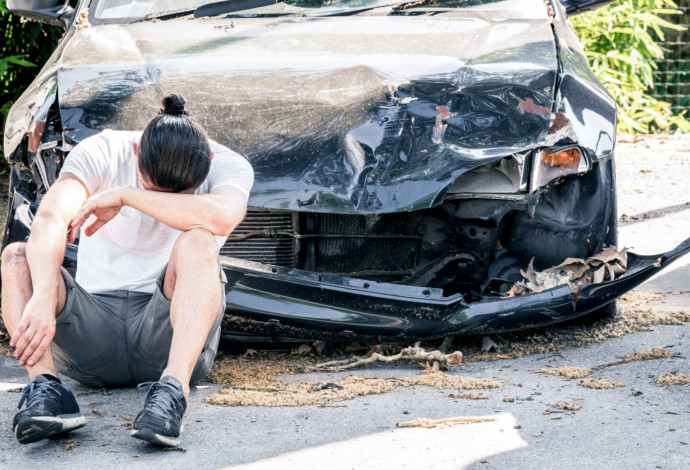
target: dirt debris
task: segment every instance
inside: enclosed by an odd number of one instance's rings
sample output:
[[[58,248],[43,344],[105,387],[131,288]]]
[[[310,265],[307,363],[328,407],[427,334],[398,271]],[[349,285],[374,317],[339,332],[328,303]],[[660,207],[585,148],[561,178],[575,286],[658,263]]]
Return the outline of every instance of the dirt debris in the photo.
[[[424,385],[440,389],[474,390],[481,389],[493,389],[502,387],[504,383],[486,378],[475,378],[450,375],[440,372],[439,373],[416,375],[400,379],[404,386]]]
[[[581,409],[582,407],[581,403],[576,401],[568,402],[562,401],[560,401],[552,405],[554,408],[565,411],[576,411]]]
[[[75,449],[76,446],[81,445],[81,442],[79,442],[75,439],[71,439],[66,442],[66,444],[63,448],[63,452],[70,452]]]
[[[574,367],[566,366],[560,367],[542,368],[538,371],[544,374],[564,377],[570,379],[574,379],[586,377],[591,374],[591,370],[587,368]]]
[[[294,356],[278,353],[257,353],[253,358],[237,356],[216,360],[207,379],[213,383],[222,383],[231,386],[268,387],[276,385],[276,376],[303,372],[308,368],[315,365],[315,359],[308,357]]]
[[[676,371],[676,372],[664,374],[655,379],[655,383],[659,386],[663,387],[676,386],[686,386],[690,385],[690,375]]]
[[[323,404],[342,401],[361,396],[384,393],[399,385],[392,380],[350,376],[338,382],[339,388],[327,388],[312,393],[310,384],[287,384],[279,391],[246,390],[234,388],[226,388],[207,399],[207,402],[215,405],[236,406],[264,406],[268,407],[281,406],[302,406]]]
[[[650,348],[650,349],[639,351],[623,356],[622,361],[626,363],[634,361],[641,361],[674,357],[673,353],[664,348]]]
[[[482,361],[518,358],[531,354],[547,353],[570,347],[578,347],[601,342],[611,338],[617,338],[640,331],[648,331],[653,325],[679,325],[690,321],[690,310],[663,311],[650,307],[649,303],[664,300],[665,296],[632,291],[619,298],[618,302],[621,312],[616,318],[597,321],[592,324],[571,323],[547,328],[539,331],[501,335],[493,338],[498,345],[501,353],[494,351],[481,352],[478,342],[462,345],[464,363]]]
[[[458,394],[449,394],[448,397],[450,398],[457,399],[480,400],[485,400],[490,398],[486,395],[481,393],[478,394],[474,393],[460,393]]]
[[[446,418],[434,420],[425,418],[418,418],[412,421],[406,422],[400,422],[395,425],[398,427],[420,427],[425,428],[448,427],[457,424],[472,424],[496,421],[496,418],[482,417],[458,417],[454,418]]]
[[[549,414],[570,412],[580,410],[582,407],[581,403],[576,401],[568,402],[560,401],[554,404],[553,403],[553,408],[548,408],[542,413],[546,415]]]
[[[457,390],[464,390],[501,387],[501,383],[488,379],[472,379],[434,372],[429,368],[430,373],[401,379],[389,380],[379,383],[364,377],[362,382],[343,385],[339,380],[333,383],[343,386],[343,390],[321,390],[314,396],[309,390],[314,384],[289,384],[277,379],[281,375],[298,374],[308,372],[323,373],[314,366],[329,359],[338,360],[337,349],[330,341],[321,352],[325,355],[319,358],[313,353],[307,356],[272,353],[256,353],[249,357],[234,356],[230,359],[216,361],[209,377],[210,382],[228,384],[229,388],[208,400],[213,403],[234,406],[249,404],[263,404],[267,406],[301,406],[313,403],[318,404],[351,399],[359,394],[383,393],[397,386],[406,386],[401,381],[406,380],[408,385],[424,385]],[[491,338],[499,346],[489,351],[481,351],[481,338],[457,339],[454,348],[463,350],[463,362],[488,361],[521,357],[525,355],[553,352],[569,347],[576,347],[600,342],[644,330],[658,324],[680,324],[690,321],[690,309],[672,312],[656,310],[648,306],[649,302],[663,300],[664,296],[641,293],[633,291],[619,299],[621,314],[611,320],[601,320],[595,323],[583,324],[574,323],[551,327],[534,332],[499,335]],[[368,352],[372,354],[399,354],[404,348],[397,345],[372,345],[352,343],[346,346],[348,352]],[[575,379],[584,377],[585,367],[545,368],[550,374]],[[613,388],[625,385],[603,380],[585,379],[577,385],[593,388]],[[661,347],[662,351],[651,354],[664,356],[671,353]],[[652,357],[645,353],[634,357]],[[631,360],[633,356],[626,356],[627,360]],[[272,394],[277,397],[269,399]]]
[[[625,364],[631,362],[677,357],[678,355],[664,348],[650,348],[648,349],[628,354],[624,356],[620,360],[598,366],[594,369],[600,369],[612,366]]]
[[[77,20],[76,29],[78,30],[82,30],[88,28],[92,26],[89,21],[88,19],[89,15],[89,9],[85,9],[79,16]]]
[[[586,388],[595,389],[612,389],[626,386],[622,383],[616,382],[612,382],[606,379],[595,379],[589,378],[578,381],[578,385]]]
[[[407,387],[421,385],[444,389],[470,390],[496,388],[500,387],[504,384],[488,379],[480,379],[447,375],[441,372],[399,378],[381,378],[354,376],[350,376],[336,382],[329,383],[327,387],[321,387],[317,384],[303,383],[299,384],[275,381],[273,387],[256,388],[258,387],[237,386],[221,389],[219,393],[210,397],[207,402],[215,405],[236,406],[300,406],[317,405],[347,400],[360,396],[365,396],[375,394],[381,394],[400,386]]]

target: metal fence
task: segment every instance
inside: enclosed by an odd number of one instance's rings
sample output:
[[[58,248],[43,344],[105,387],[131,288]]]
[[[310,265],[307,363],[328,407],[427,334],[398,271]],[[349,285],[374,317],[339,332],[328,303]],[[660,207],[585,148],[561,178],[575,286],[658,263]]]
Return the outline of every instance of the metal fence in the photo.
[[[671,103],[671,107],[674,115],[686,110],[686,117],[690,117],[690,0],[677,0],[678,7],[682,11],[682,15],[674,15],[666,19],[687,28],[685,31],[672,31],[666,30],[666,41],[660,43],[665,50],[665,59],[658,62],[658,69],[654,72],[655,86],[655,91],[654,95],[657,99]]]

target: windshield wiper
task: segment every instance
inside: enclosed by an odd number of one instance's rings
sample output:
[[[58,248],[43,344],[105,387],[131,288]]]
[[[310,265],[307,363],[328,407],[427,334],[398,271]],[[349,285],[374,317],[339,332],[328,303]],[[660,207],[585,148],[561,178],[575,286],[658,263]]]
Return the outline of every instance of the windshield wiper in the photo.
[[[194,18],[207,17],[205,16],[211,17],[223,14],[263,7],[275,4],[283,0],[224,0],[226,1],[215,2],[200,6],[194,11]]]
[[[165,20],[189,15],[194,13],[195,9],[181,9],[177,10],[166,11],[161,13],[153,13],[145,16],[133,22],[143,22],[156,19]]]
[[[389,8],[394,11],[397,12],[413,6],[426,6],[427,3],[419,0],[410,0],[401,2],[397,0],[394,0],[389,3],[381,3],[355,8],[346,8],[321,12],[317,11],[314,13],[305,14],[304,16],[315,17],[344,16],[354,15],[368,11],[381,8]],[[437,0],[431,4],[431,0],[430,0],[428,4],[430,6],[434,6],[438,3],[446,3],[455,0]]]
[[[156,19],[166,20],[191,15],[195,18],[216,16],[221,14],[267,6],[277,3],[284,0],[227,0],[218,2],[208,3],[192,9],[181,9],[149,14],[134,22],[143,22]]]

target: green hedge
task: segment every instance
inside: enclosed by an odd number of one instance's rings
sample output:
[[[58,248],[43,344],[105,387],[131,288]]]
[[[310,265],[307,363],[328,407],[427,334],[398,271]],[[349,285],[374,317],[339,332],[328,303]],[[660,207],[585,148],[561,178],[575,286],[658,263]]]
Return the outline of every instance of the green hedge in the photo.
[[[11,105],[31,82],[39,70],[55,48],[63,32],[60,27],[33,22],[22,22],[20,17],[11,14],[7,9],[5,0],[0,0],[0,36],[2,40],[0,44],[0,109],[2,125],[0,133],[4,130],[4,119]]]
[[[681,14],[672,0],[621,0],[609,6],[571,18],[571,22],[582,43],[591,66],[597,76],[614,98],[618,106],[619,114],[618,131],[624,133],[647,133],[666,132],[677,128],[684,132],[690,132],[690,123],[682,116],[674,116],[668,103],[656,99],[652,95],[654,88],[654,71],[657,67],[657,61],[663,59],[665,51],[657,44],[664,40],[668,30],[680,30],[679,26],[663,19],[659,15]]]

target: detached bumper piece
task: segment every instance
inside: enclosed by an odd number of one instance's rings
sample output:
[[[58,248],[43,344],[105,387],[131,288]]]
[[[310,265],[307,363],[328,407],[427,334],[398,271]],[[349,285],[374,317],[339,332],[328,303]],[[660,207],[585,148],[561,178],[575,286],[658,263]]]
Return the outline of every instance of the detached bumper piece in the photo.
[[[568,285],[562,285],[542,292],[507,298],[494,297],[467,304],[460,294],[444,297],[441,289],[405,286],[323,274],[283,267],[266,265],[224,256],[220,261],[228,279],[226,298],[227,315],[244,320],[223,333],[229,336],[248,326],[246,333],[259,336],[274,335],[284,336],[292,331],[315,337],[321,332],[344,337],[355,335],[414,338],[431,338],[449,335],[467,335],[505,333],[558,323],[584,315],[608,304],[653,276],[690,250],[690,237],[674,249],[662,255],[644,256],[628,253],[628,270],[615,280],[594,284],[585,284],[575,299]]]

